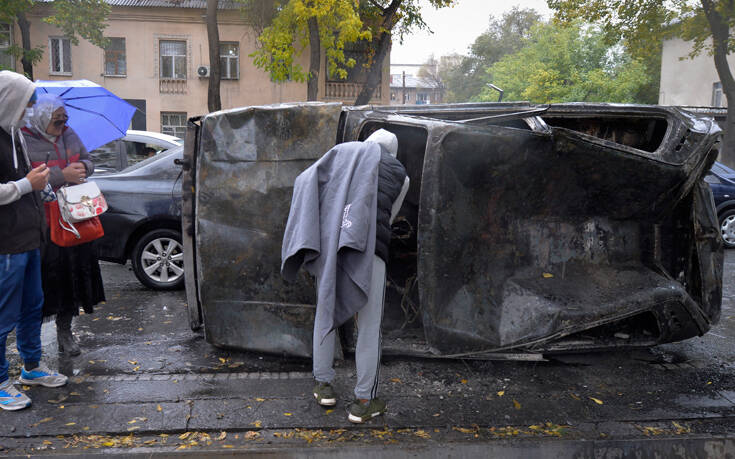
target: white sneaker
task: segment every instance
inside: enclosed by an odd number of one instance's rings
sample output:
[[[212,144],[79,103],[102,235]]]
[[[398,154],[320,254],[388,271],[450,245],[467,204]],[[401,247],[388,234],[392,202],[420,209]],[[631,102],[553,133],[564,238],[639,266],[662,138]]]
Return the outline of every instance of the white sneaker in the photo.
[[[31,405],[31,399],[23,393],[16,389],[13,385],[10,380],[8,380],[1,384],[0,385],[0,408],[11,411],[19,410],[27,407]]]
[[[27,372],[23,367],[19,381],[20,383],[28,385],[41,385],[41,386],[53,388],[62,386],[66,384],[68,379],[67,377],[58,373],[52,371],[42,363],[39,363],[39,366]]]

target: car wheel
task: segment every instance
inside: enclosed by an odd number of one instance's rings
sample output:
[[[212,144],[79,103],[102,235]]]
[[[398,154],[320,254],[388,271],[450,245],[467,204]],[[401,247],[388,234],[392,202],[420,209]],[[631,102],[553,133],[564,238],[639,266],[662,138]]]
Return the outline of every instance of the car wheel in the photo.
[[[167,229],[157,229],[144,234],[138,241],[133,249],[132,258],[133,271],[141,283],[150,288],[158,290],[170,290],[182,288],[184,284],[184,270],[183,247],[181,241],[181,233],[175,230]]]
[[[726,248],[735,248],[735,209],[730,209],[722,214],[720,217],[720,222],[721,234]]]

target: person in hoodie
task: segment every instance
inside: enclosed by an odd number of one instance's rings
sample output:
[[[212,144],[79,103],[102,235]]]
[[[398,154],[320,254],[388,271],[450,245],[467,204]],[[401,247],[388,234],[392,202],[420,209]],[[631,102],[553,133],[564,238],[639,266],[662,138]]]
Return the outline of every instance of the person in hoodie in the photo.
[[[27,106],[33,103],[35,92],[34,84],[22,75],[8,71],[0,71],[0,347],[0,408],[13,411],[25,408],[31,404],[30,398],[15,388],[8,375],[8,363],[5,356],[7,335],[16,329],[16,342],[23,364],[19,381],[23,384],[50,387],[63,386],[67,381],[66,377],[50,370],[42,362],[41,331],[43,298],[39,249],[45,234],[44,213],[39,192],[46,187],[49,174],[48,166],[42,165],[32,169],[23,146],[24,140],[18,129]]]
[[[93,313],[93,306],[105,300],[103,284],[94,241],[71,247],[59,247],[48,238],[42,246],[42,276],[45,301],[43,311],[43,318],[55,318],[59,351],[71,356],[77,356],[82,352],[71,331],[73,317],[78,315],[81,306],[87,315]],[[39,96],[30,115],[26,119],[26,126],[22,129],[32,166],[46,165],[49,169],[49,182],[55,192],[63,185],[75,185],[85,182],[87,177],[93,173],[94,167],[86,149],[74,130],[66,125],[68,118],[63,101],[58,95],[44,94]],[[57,202],[47,202],[46,206],[57,205]]]

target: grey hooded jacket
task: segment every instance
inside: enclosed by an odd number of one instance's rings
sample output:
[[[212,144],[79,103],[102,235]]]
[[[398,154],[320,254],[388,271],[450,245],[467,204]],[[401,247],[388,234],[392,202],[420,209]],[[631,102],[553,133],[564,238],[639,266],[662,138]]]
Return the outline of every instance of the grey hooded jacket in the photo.
[[[317,277],[317,314],[321,318],[316,322],[332,325],[316,331],[321,340],[333,329],[344,323],[366,304],[371,281],[373,257],[375,252],[378,170],[381,153],[381,146],[372,142],[349,142],[335,146],[296,178],[289,216],[283,239],[281,272],[286,280],[294,281],[302,263],[309,273]]]

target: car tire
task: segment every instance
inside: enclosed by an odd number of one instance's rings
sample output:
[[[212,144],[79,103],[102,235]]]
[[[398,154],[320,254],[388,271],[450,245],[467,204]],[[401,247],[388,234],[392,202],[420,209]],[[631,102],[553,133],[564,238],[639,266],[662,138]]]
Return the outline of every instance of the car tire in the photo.
[[[184,284],[184,268],[182,239],[179,231],[168,229],[156,229],[144,234],[135,245],[131,255],[133,271],[140,282],[147,287],[157,290],[173,290],[183,288]]]
[[[720,229],[725,248],[735,248],[735,209],[729,209],[721,214],[719,220],[720,225]]]

